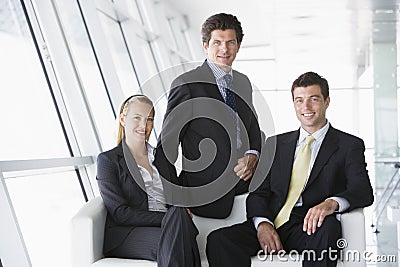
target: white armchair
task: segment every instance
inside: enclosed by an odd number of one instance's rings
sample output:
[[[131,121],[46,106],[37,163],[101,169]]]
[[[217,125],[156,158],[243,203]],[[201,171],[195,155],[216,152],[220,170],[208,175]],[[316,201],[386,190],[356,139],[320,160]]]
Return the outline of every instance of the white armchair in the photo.
[[[104,258],[102,253],[106,210],[103,204],[101,197],[96,197],[85,204],[72,219],[71,225],[72,267],[132,267],[136,266],[141,267],[156,267],[157,263],[145,260],[138,260],[115,258]],[[342,253],[344,261],[338,261],[338,266],[353,267],[358,267],[365,266],[365,261],[362,260],[362,254],[365,249],[365,222],[362,208],[342,215],[342,224],[343,238],[347,241],[347,246]],[[236,196],[231,215],[225,219],[212,219],[195,216],[193,219],[200,232],[197,238],[199,248],[202,261],[202,266],[207,267],[208,265],[205,255],[205,246],[207,234],[212,231],[219,228],[242,222],[245,220],[245,203],[246,195]],[[267,266],[301,266],[301,261],[296,261],[287,256],[283,259],[275,256],[264,261],[260,260],[255,256],[252,260],[252,267]]]

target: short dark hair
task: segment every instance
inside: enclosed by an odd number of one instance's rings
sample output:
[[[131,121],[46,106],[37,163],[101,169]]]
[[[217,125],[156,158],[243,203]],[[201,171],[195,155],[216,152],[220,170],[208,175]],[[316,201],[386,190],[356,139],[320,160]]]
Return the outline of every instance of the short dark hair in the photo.
[[[329,95],[329,86],[327,80],[318,74],[314,72],[306,72],[298,77],[293,83],[291,88],[292,98],[294,101],[294,97],[293,92],[296,87],[306,87],[314,85],[319,85],[324,99],[325,101]]]
[[[208,44],[211,37],[211,32],[215,30],[223,30],[231,29],[235,30],[236,34],[236,39],[238,43],[241,43],[244,35],[243,32],[240,21],[238,20],[236,16],[229,14],[224,13],[220,13],[209,17],[203,24],[201,30],[202,42]]]

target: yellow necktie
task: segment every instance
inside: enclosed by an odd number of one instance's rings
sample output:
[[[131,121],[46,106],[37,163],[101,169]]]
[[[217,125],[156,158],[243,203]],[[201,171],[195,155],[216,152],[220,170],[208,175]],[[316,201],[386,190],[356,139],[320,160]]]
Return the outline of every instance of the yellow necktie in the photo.
[[[288,195],[285,203],[275,219],[274,223],[276,228],[278,228],[289,220],[290,214],[295,204],[299,198],[304,186],[307,179],[311,156],[311,152],[310,145],[316,139],[310,135],[306,137],[306,142],[300,150],[296,158],[293,166],[292,175],[290,183]]]

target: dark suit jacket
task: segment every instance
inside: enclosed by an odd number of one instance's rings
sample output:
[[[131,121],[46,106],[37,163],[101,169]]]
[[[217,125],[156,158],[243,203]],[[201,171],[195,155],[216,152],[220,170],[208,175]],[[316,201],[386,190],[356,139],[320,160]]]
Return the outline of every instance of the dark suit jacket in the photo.
[[[233,123],[232,116],[225,111],[227,107],[216,84],[215,78],[206,61],[201,66],[183,74],[173,81],[169,95],[168,104],[163,124],[163,128],[158,141],[155,159],[155,163],[162,176],[176,184],[191,187],[205,185],[215,180],[223,174],[226,169],[230,171],[225,174],[231,177],[235,184],[239,179],[233,171],[239,157],[243,157],[245,151],[250,149],[261,151],[261,135],[257,119],[252,102],[252,88],[250,82],[246,76],[233,70],[233,90],[236,95],[236,106],[240,119],[244,122],[244,126],[241,130],[242,147],[240,151],[236,151],[236,129]],[[190,172],[191,167],[183,160],[183,169],[178,178],[174,164],[177,158],[179,142],[181,144],[183,156],[191,161],[200,158],[199,143],[207,138],[212,140],[216,146],[217,151],[214,160],[211,155],[210,163],[206,168]],[[210,204],[191,208],[194,214],[206,217],[225,218],[230,214],[235,193],[232,189],[223,197]],[[209,117],[224,119],[224,126]],[[231,147],[228,132],[233,136],[234,143]],[[208,146],[205,151],[213,151],[213,146]],[[228,165],[230,157],[234,159],[232,163]],[[210,101],[205,104],[204,99]],[[203,159],[208,157],[203,155]],[[170,156],[166,156],[167,152]]]
[[[365,149],[363,141],[356,137],[338,130],[330,126],[321,146],[305,188],[302,194],[303,206],[301,209],[305,215],[308,209],[320,203],[329,197],[341,197],[347,200],[350,204],[349,211],[354,209],[368,206],[372,204],[373,200],[373,193],[366,167],[364,153]],[[247,217],[250,218],[257,216],[267,218],[273,222],[286,200],[292,171],[295,150],[299,134],[299,130],[279,135],[275,137],[268,138],[265,148],[262,153],[261,159],[264,163],[273,162],[265,180],[255,191],[249,194],[246,205],[247,213]],[[268,151],[274,151],[274,143],[276,140],[276,153],[274,154]]]
[[[142,181],[141,188],[132,176],[127,166],[123,152],[122,143],[116,147],[100,154],[97,159],[97,180],[102,198],[107,210],[107,214],[105,226],[104,243],[104,252],[105,254],[122,243],[128,235],[135,227],[146,226],[160,227],[165,213],[163,212],[149,211],[148,206],[148,200],[146,192],[142,190],[144,183],[136,164],[136,168],[133,172],[135,176],[140,176],[137,181]]]

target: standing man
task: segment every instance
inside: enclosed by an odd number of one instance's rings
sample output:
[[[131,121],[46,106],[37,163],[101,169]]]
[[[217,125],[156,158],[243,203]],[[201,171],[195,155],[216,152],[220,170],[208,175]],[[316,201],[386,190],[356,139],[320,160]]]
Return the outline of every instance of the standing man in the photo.
[[[155,162],[163,177],[177,185],[200,188],[201,193],[187,193],[194,204],[189,208],[193,213],[200,216],[215,218],[224,218],[230,215],[235,195],[247,192],[250,180],[256,168],[261,147],[261,135],[257,119],[252,102],[252,88],[249,79],[243,74],[232,69],[232,64],[239,50],[243,36],[241,24],[234,15],[222,13],[209,17],[201,27],[203,47],[207,57],[202,65],[181,75],[173,81],[169,95],[167,108],[156,152]],[[182,149],[182,170],[178,177],[174,164],[177,160],[179,144]]]
[[[307,72],[298,77],[293,83],[291,91],[296,115],[301,124],[301,129],[268,138],[266,145],[266,157],[262,156],[259,163],[273,162],[266,178],[260,186],[248,196],[246,206],[248,220],[243,223],[214,231],[207,238],[207,255],[211,267],[222,266],[237,266],[243,267],[251,265],[250,258],[262,249],[268,254],[282,250],[288,252],[292,250],[299,251],[310,250],[315,251],[317,258],[303,259],[303,266],[336,266],[336,260],[322,250],[337,249],[336,241],[341,237],[341,226],[338,216],[342,213],[371,205],[373,201],[373,193],[366,167],[364,155],[365,147],[361,139],[333,128],[326,118],[326,112],[330,102],[328,81],[315,72]],[[271,148],[276,141],[276,151],[274,155],[268,154]]]

